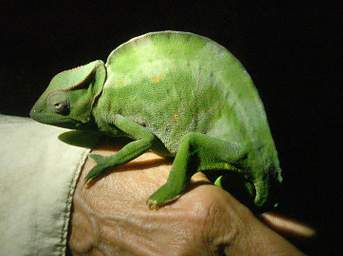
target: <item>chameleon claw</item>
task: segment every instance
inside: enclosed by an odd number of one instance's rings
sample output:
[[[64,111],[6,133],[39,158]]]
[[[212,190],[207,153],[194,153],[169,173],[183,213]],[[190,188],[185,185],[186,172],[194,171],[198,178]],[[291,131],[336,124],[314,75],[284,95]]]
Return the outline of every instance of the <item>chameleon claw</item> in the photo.
[[[151,210],[155,210],[155,211],[159,209],[160,208],[156,200],[148,199],[146,203],[149,209]]]
[[[99,164],[99,162],[96,166],[91,169],[85,177],[85,179],[87,183],[92,181],[105,174],[105,173],[108,169],[108,166],[103,164]]]
[[[86,178],[84,178],[86,183],[88,184],[92,182],[93,181],[95,177],[91,172],[91,171],[84,177]]]

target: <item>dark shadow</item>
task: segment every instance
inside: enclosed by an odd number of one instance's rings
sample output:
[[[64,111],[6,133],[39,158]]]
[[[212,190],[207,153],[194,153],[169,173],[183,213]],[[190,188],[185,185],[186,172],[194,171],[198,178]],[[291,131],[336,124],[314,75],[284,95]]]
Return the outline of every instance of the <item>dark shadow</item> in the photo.
[[[242,174],[238,173],[231,172],[226,170],[218,170],[209,172],[211,171],[206,172],[206,174],[213,183],[215,181],[217,177],[222,176],[221,185],[222,183],[222,188],[227,191],[238,200],[249,208],[253,210],[254,211],[258,211],[258,210],[254,204],[254,198],[249,192],[247,185],[249,182],[248,180],[244,178]]]
[[[98,133],[85,131],[78,131],[74,130],[72,131],[64,132],[58,136],[58,139],[68,144],[81,147],[87,148],[91,148],[97,145],[102,137],[103,136]]]
[[[124,137],[112,137],[105,134],[104,133],[88,131],[80,130],[74,130],[66,132],[59,134],[58,139],[68,144],[75,146],[83,147],[88,148],[93,148],[97,146],[101,145],[102,148],[109,148],[113,149],[115,147],[122,146],[132,141],[130,138]]]

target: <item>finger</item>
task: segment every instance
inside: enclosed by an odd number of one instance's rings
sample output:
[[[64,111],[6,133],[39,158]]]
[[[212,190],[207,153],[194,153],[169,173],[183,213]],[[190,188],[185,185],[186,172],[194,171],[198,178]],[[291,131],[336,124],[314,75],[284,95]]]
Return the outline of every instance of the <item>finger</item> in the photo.
[[[271,228],[281,234],[286,236],[293,237],[299,239],[310,239],[315,237],[316,235],[316,230],[313,228],[305,224],[298,221],[274,212],[266,212],[268,213],[263,213],[260,217],[261,220]]]

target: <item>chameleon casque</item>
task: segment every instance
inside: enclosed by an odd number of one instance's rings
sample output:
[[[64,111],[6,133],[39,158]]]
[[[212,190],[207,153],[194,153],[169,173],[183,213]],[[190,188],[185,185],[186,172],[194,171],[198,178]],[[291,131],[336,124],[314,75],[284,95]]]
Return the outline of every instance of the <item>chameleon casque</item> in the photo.
[[[155,209],[175,199],[182,194],[194,173],[198,171],[214,175],[218,173],[216,182],[219,186],[222,173],[236,173],[241,176],[246,190],[257,208],[261,209],[272,204],[273,188],[281,185],[282,179],[277,153],[269,127],[263,105],[251,78],[240,62],[225,48],[210,39],[193,33],[174,31],[151,32],[132,39],[116,48],[109,56],[106,64],[99,60],[57,74],[33,107],[30,114],[33,119],[43,123],[72,129],[96,131],[112,137],[126,136],[133,139],[114,155],[106,157],[98,155],[90,154],[97,164],[86,176],[86,180],[92,180],[101,176],[115,167],[123,164],[137,157],[153,147],[160,154],[174,157],[173,163],[167,182],[148,198],[147,203],[151,209]]]

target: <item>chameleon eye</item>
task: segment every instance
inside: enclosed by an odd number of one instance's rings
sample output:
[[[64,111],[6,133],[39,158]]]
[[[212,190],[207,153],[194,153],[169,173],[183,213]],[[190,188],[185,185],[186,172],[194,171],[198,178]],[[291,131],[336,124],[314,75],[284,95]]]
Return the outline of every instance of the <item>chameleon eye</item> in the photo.
[[[54,105],[56,113],[63,114],[68,114],[69,112],[69,105],[65,103],[67,102],[57,102],[59,103],[55,103]]]
[[[48,101],[47,102],[49,107],[52,112],[63,115],[68,115],[70,111],[70,106],[68,98],[65,92],[55,92],[48,97]]]

